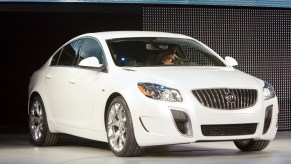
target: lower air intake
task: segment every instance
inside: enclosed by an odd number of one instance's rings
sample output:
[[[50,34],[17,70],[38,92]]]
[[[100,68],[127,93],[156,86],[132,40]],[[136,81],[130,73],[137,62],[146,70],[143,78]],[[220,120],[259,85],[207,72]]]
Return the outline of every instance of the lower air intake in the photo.
[[[255,133],[256,132],[257,124],[255,123],[251,123],[249,124],[230,124],[212,125],[201,125],[202,134],[205,136],[228,136],[245,135],[251,135]]]
[[[184,111],[174,110],[172,108],[171,112],[176,126],[179,132],[184,135],[191,136],[192,136],[192,128],[190,120],[187,113],[183,112]]]

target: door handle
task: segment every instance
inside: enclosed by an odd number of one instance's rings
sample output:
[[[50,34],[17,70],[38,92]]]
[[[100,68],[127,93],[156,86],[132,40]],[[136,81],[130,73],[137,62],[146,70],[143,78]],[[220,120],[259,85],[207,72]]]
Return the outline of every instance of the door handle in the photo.
[[[47,79],[51,79],[52,77],[52,75],[48,74],[48,76],[47,74],[45,78]]]
[[[76,84],[76,80],[72,79],[70,79],[68,80],[69,84]]]

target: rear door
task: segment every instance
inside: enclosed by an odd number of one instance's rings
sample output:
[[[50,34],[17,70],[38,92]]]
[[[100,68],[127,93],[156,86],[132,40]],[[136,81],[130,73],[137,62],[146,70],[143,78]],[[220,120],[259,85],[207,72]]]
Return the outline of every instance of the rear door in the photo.
[[[72,83],[69,83],[68,89],[68,93],[70,104],[68,104],[70,111],[66,116],[73,125],[72,126],[83,129],[93,129],[96,125],[90,124],[91,121],[95,124],[99,121],[97,117],[93,117],[97,109],[104,109],[105,106],[102,95],[104,94],[104,89],[102,92],[102,87],[106,84],[105,80],[109,74],[102,72],[98,71],[95,69],[78,67],[74,72],[70,73],[68,79]],[[90,57],[96,57],[100,64],[104,64],[104,55],[103,50],[98,40],[91,38],[85,38],[80,50],[79,56],[79,60],[77,61],[77,65],[83,60]],[[103,117],[103,113],[99,112],[98,113]]]
[[[71,120],[69,116],[71,112],[71,104],[70,91],[70,87],[74,82],[69,78],[74,74],[76,70],[76,64],[78,61],[78,54],[83,41],[82,39],[71,42],[58,51],[52,59],[51,64],[48,69],[45,76],[45,82],[46,92],[48,96],[49,108],[51,109],[54,121],[58,124],[66,125],[70,125]]]

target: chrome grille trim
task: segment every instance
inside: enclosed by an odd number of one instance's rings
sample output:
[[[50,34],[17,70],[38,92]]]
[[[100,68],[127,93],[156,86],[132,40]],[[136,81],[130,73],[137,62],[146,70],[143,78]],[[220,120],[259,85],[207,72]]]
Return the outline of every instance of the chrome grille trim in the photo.
[[[232,110],[248,108],[256,104],[257,100],[257,90],[253,89],[238,89],[222,88],[219,88],[215,89],[206,89],[192,90],[193,95],[194,95],[201,104],[207,107],[217,109]],[[229,102],[229,99],[225,98],[227,93],[231,93],[235,98],[231,97],[236,100],[233,101],[235,102]]]

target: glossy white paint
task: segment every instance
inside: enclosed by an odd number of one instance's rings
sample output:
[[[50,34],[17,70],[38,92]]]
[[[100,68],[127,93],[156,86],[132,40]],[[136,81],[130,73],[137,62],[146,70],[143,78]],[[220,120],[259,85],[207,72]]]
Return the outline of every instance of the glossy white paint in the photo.
[[[239,64],[237,62],[234,58],[227,56],[226,55],[225,60],[230,66],[236,66]]]
[[[97,58],[93,57],[88,57],[90,58],[87,58],[83,60],[79,63],[79,66],[86,67],[90,67],[97,68],[102,66],[102,64],[100,64]]]
[[[107,32],[86,34],[73,39],[69,42],[78,38],[87,37],[96,38],[102,46],[106,59],[107,72],[77,67],[65,67],[57,66],[53,67],[49,66],[51,59],[41,68],[33,74],[29,86],[29,98],[33,93],[37,93],[42,97],[47,114],[49,127],[52,132],[66,133],[86,138],[107,142],[105,126],[105,117],[106,103],[111,95],[117,93],[123,97],[129,107],[132,117],[135,135],[137,142],[140,146],[147,146],[185,143],[189,143],[202,140],[206,141],[225,140],[248,139],[272,140],[275,136],[277,129],[278,102],[276,97],[269,100],[264,100],[262,92],[264,85],[263,81],[233,68],[234,62],[226,62],[212,50],[201,43],[201,45],[210,51],[226,65],[225,67],[205,67],[201,66],[169,67],[119,67],[115,65],[106,42],[107,39],[119,38],[142,37],[161,37],[182,38],[193,39],[185,35],[156,32],[128,32]],[[254,89],[258,91],[258,99],[256,104],[249,108],[238,110],[214,110],[201,105],[191,92],[194,89],[204,89],[207,88],[229,88]],[[200,127],[203,124],[239,124],[241,123],[258,123],[258,127],[256,133],[252,135],[234,136],[221,136],[209,137],[202,135]],[[151,99],[143,95],[138,88],[137,83],[146,82],[161,84],[168,87],[177,89],[181,94],[183,98],[183,102],[169,102]],[[171,114],[170,109],[180,110],[188,114],[192,125],[193,136],[186,136],[181,134],[176,127]],[[269,130],[266,134],[262,134],[266,107],[273,104],[274,110],[271,125]]]

